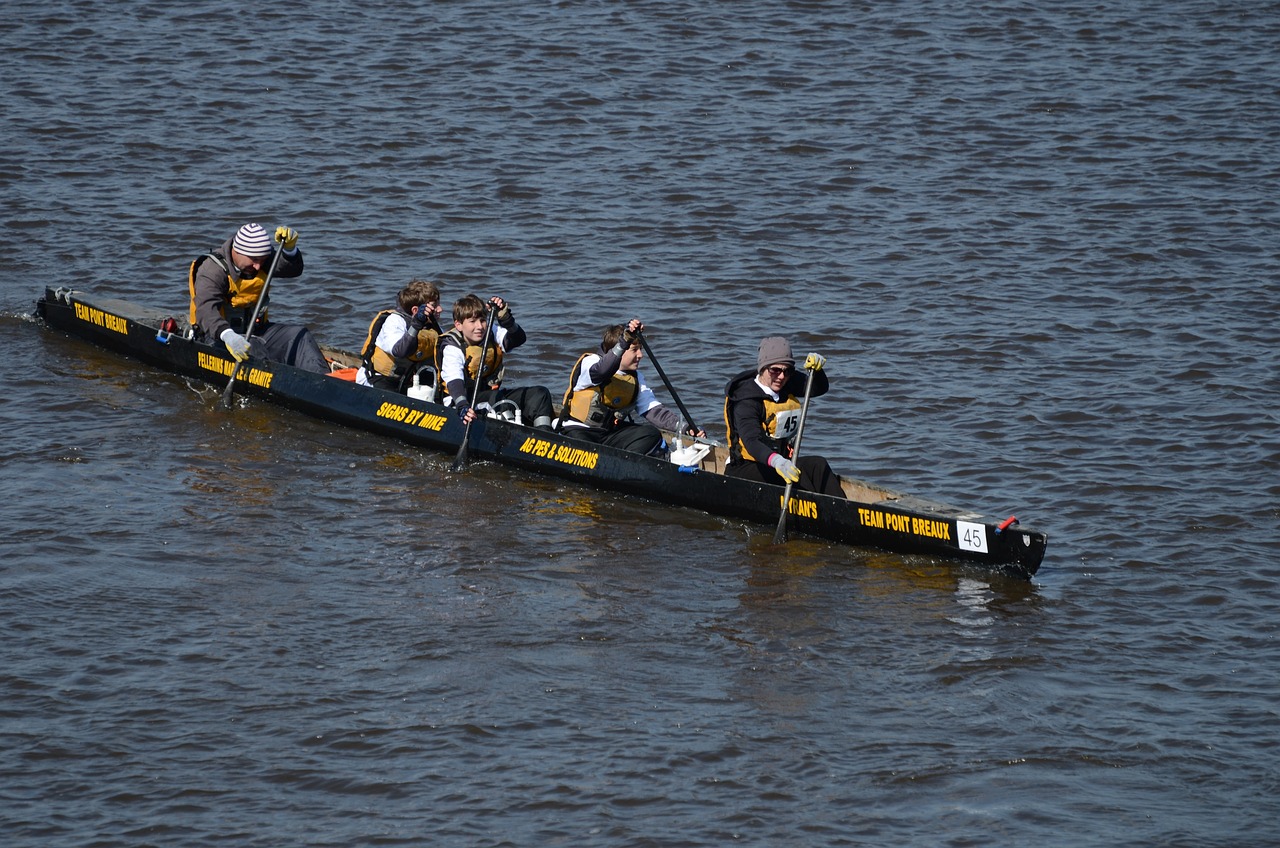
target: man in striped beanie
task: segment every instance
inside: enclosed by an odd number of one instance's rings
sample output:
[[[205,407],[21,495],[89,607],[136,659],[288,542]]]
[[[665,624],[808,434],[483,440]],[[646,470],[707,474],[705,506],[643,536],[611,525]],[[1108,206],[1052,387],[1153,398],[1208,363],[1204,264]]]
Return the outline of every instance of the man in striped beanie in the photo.
[[[259,223],[247,223],[220,246],[194,260],[189,270],[190,318],[198,340],[215,345],[221,342],[237,361],[242,361],[252,355],[323,373],[329,373],[329,364],[305,326],[273,323],[268,319],[269,289],[265,295],[252,335],[248,333],[248,323],[266,284],[276,249],[282,250],[271,279],[297,277],[303,272],[303,257],[297,247],[297,231],[285,226],[277,227],[274,240]]]

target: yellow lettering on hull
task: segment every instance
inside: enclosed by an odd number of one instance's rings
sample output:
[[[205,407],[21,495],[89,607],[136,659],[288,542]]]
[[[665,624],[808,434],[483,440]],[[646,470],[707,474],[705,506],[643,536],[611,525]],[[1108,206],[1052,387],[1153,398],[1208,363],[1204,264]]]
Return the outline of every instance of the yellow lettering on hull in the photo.
[[[952,541],[951,524],[947,521],[908,516],[866,508],[858,508],[857,512],[862,526],[946,541]]]
[[[444,425],[448,420],[446,416],[433,414],[424,414],[417,424],[420,427],[438,432],[443,429]]]
[[[545,458],[566,465],[588,469],[597,468],[599,453],[567,445],[555,444],[547,440],[528,437],[518,450],[536,457]]]
[[[199,367],[220,375],[229,377],[236,366],[234,361],[220,357],[214,356],[204,352],[198,352],[197,356],[197,360]]]
[[[202,352],[197,352],[197,364],[201,368],[222,376],[230,377],[235,370],[236,364],[234,360],[227,359]],[[247,369],[241,369],[237,374],[237,379],[268,390],[271,386],[274,374],[270,371],[255,367],[251,367]]]
[[[439,432],[448,420],[446,416],[428,413],[424,410],[413,409],[405,405],[389,402],[383,402],[375,412],[376,416],[408,425],[419,427]]]
[[[949,523],[941,521],[914,517],[911,520],[913,534],[947,541],[951,540]]]
[[[248,374],[247,379],[250,384],[264,388],[269,389],[273,378],[273,373],[271,372],[256,368],[250,368]]]
[[[383,402],[376,412],[376,416],[403,423],[412,411],[409,407],[389,402]]]
[[[818,519],[818,508],[816,502],[793,497],[788,499],[787,504],[787,510],[789,514],[795,515],[806,518],[814,519]]]
[[[73,305],[75,314],[77,318],[86,322],[124,335],[128,334],[128,321],[121,317],[75,301]]]

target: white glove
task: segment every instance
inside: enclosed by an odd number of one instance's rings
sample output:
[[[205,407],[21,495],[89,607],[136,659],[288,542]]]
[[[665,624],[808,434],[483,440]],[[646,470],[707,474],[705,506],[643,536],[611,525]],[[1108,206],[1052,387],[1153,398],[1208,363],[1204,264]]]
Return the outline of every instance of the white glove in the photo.
[[[244,336],[229,328],[220,333],[220,337],[231,354],[238,362],[242,362],[248,359],[250,355],[250,344],[248,339]]]
[[[772,453],[768,459],[768,463],[787,483],[797,483],[800,479],[801,473],[798,467],[788,459],[777,453]]]

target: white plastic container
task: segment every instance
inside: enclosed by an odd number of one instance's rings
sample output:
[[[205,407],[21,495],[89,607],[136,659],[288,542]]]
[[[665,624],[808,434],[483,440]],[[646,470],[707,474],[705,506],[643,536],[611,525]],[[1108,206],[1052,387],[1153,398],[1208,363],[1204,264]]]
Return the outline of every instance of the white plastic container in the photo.
[[[413,376],[412,384],[407,390],[407,395],[417,400],[429,402],[435,402],[436,396],[436,387],[434,378],[430,384],[426,385],[421,384],[420,379],[420,374],[415,372]]]

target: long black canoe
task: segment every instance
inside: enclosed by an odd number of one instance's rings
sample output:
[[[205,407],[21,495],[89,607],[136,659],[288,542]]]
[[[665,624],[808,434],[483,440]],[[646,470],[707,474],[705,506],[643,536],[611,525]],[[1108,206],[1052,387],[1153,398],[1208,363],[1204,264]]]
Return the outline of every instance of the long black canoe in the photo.
[[[717,446],[690,467],[584,442],[497,418],[480,418],[471,427],[469,455],[592,486],[771,526],[778,522],[783,488],[724,476],[725,448]],[[902,494],[847,477],[841,479],[848,500],[795,490],[788,503],[790,531],[852,545],[960,560],[1023,579],[1030,579],[1038,569],[1046,548],[1046,535],[1018,524]],[[237,389],[323,419],[382,434],[423,447],[455,454],[465,431],[457,416],[441,405],[256,358],[239,370]],[[72,290],[48,288],[36,304],[36,313],[49,325],[170,372],[204,379],[222,388],[236,364],[224,349],[191,340],[185,323],[162,311]],[[336,365],[351,366],[358,361],[347,351],[323,349]]]

